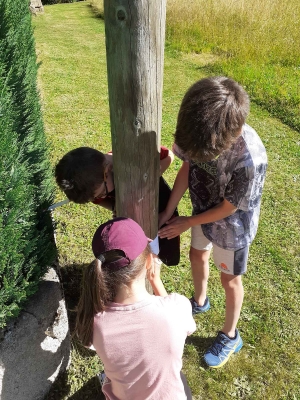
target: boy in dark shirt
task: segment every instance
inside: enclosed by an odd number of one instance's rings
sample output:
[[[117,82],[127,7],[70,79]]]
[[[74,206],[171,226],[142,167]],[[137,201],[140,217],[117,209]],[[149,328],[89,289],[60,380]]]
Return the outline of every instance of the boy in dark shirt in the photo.
[[[55,171],[55,176],[57,184],[66,195],[69,200],[81,204],[91,202],[101,206],[112,211],[115,217],[115,195],[113,169],[113,156],[112,152],[105,154],[95,149],[87,147],[82,147],[72,150],[63,156],[56,166]],[[166,239],[159,239],[159,248],[160,246],[159,258],[167,265],[178,265],[180,257],[180,247],[179,236],[169,241]],[[174,154],[168,148],[161,146],[160,151],[160,173],[162,175],[172,162],[174,158]],[[165,207],[170,190],[161,176],[159,186],[160,190],[159,205],[159,211],[162,211]],[[174,215],[178,215],[177,210]]]

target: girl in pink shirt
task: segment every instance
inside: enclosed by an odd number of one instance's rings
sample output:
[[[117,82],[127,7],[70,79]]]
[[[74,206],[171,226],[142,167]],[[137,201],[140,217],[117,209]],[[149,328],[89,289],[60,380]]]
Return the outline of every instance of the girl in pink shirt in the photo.
[[[185,340],[196,328],[192,315],[191,305],[188,299],[178,294],[167,295],[159,274],[159,265],[154,259],[148,244],[148,239],[140,226],[129,218],[117,218],[101,225],[95,233],[92,244],[93,251],[96,258],[86,269],[83,280],[83,289],[78,308],[76,331],[84,346],[93,346],[103,363],[106,377],[102,386],[102,390],[107,400],[181,400],[192,399],[191,394],[181,370],[182,366],[182,357]],[[147,275],[156,296],[150,295],[147,291],[144,283]]]

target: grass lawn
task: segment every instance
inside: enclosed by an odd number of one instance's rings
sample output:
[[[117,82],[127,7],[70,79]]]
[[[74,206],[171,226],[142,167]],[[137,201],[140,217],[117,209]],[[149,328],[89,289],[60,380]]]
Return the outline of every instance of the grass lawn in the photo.
[[[232,77],[244,85],[251,96],[258,103],[286,124],[300,131],[300,96],[299,85],[300,43],[299,39],[300,9],[300,1],[287,2],[283,0],[260,0],[242,1],[220,0],[193,0],[186,2],[179,0],[167,0],[167,42],[174,48],[181,51],[200,53],[212,52],[218,56],[218,61],[210,67],[214,74],[223,74]],[[90,0],[97,9],[103,10],[103,0]]]
[[[299,189],[300,177],[299,155],[300,143],[299,134],[271,117],[253,103],[248,123],[258,131],[267,149],[269,164],[263,199],[260,226],[257,236],[251,248],[248,271],[244,279],[245,299],[238,327],[244,340],[244,348],[220,370],[207,370],[202,360],[202,354],[221,327],[224,316],[224,294],[219,281],[219,273],[212,264],[209,286],[209,294],[212,305],[211,312],[196,317],[197,330],[187,341],[184,356],[184,369],[195,400],[206,399],[300,399],[300,346],[298,305],[300,301],[299,259],[300,250],[299,217],[300,203]],[[104,23],[94,15],[86,2],[45,6],[45,14],[34,19],[38,58],[41,63],[39,75],[46,131],[52,151],[53,167],[60,157],[73,148],[84,145],[97,148],[104,152],[111,149],[105,54]],[[94,231],[99,224],[110,218],[111,214],[94,205],[80,205],[70,204],[57,209],[54,213],[60,262],[72,331],[74,319],[74,308],[78,299],[82,266],[90,262],[93,257],[90,244]],[[184,93],[193,82],[205,76],[215,57],[186,55],[166,47],[163,104],[162,145],[171,146],[179,105]],[[102,398],[94,376],[102,368],[98,357],[73,340],[72,361],[70,368],[54,385],[47,399],[91,399]],[[191,296],[193,291],[188,258],[189,233],[184,233],[181,242],[182,261],[178,267],[164,267],[162,274],[167,290]],[[165,175],[171,185],[181,162],[176,160]],[[192,211],[187,193],[180,205],[180,214],[187,215]],[[58,190],[57,201],[64,198]]]

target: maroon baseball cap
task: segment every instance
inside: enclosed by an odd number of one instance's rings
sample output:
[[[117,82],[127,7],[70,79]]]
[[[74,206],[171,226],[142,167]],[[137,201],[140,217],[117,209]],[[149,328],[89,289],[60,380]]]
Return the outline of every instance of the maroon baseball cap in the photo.
[[[102,263],[105,263],[105,257],[103,253],[113,250],[119,250],[124,253],[124,257],[122,257],[113,262],[106,264],[106,267],[116,270],[129,265],[131,261],[138,257],[145,249],[149,241],[140,225],[130,218],[118,217],[99,226],[94,235],[92,242],[92,249],[96,258],[100,259]]]

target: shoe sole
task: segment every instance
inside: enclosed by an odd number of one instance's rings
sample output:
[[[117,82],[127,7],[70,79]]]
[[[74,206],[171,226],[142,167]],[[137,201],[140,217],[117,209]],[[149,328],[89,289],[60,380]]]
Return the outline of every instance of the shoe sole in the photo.
[[[228,354],[228,357],[219,364],[215,366],[208,365],[208,367],[213,368],[215,369],[220,368],[225,365],[228,361],[231,355],[240,351],[243,346],[243,342],[241,338],[240,337],[240,341],[237,344],[235,348]]]

